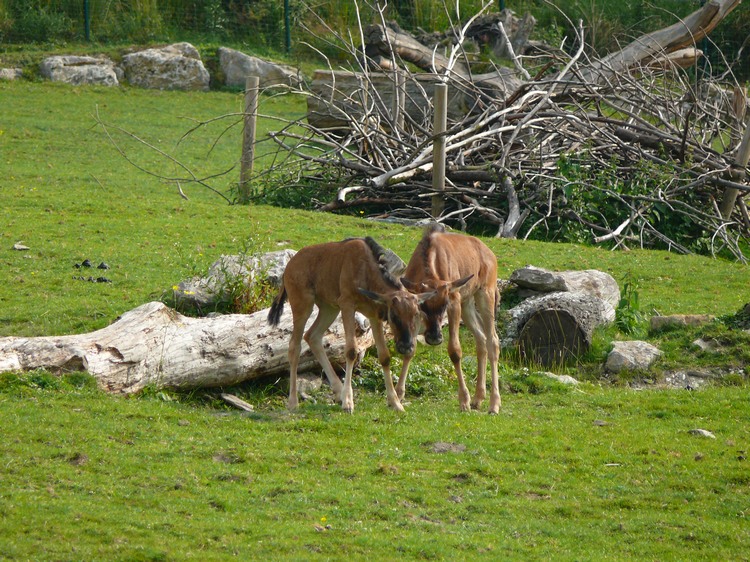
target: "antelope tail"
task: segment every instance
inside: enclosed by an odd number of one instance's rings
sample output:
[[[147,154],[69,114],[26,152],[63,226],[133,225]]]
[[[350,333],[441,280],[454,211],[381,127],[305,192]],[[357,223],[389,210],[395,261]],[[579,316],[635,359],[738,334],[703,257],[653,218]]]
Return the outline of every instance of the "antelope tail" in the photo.
[[[278,326],[283,310],[284,304],[287,298],[286,288],[283,285],[272,305],[269,311],[267,319],[268,323],[273,326]]]

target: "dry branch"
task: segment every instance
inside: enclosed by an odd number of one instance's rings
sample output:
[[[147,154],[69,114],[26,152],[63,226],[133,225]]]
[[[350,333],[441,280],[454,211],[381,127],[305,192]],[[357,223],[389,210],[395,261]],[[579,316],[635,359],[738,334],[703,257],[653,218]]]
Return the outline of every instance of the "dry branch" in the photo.
[[[357,207],[404,221],[429,218],[432,196],[445,197],[445,211],[437,220],[464,227],[473,220],[497,226],[499,236],[534,237],[572,223],[594,243],[606,243],[614,247],[658,247],[686,253],[701,246],[701,251],[724,252],[744,261],[742,249],[748,224],[739,205],[722,216],[716,205],[727,187],[743,195],[750,190],[742,173],[746,167],[735,157],[744,131],[745,97],[729,72],[719,81],[706,74],[698,82],[686,62],[701,54],[694,45],[738,4],[738,0],[712,0],[683,21],[634,40],[621,51],[597,60],[587,59],[582,29],[568,42],[572,55],[556,49],[542,59],[517,57],[513,64],[536,64],[529,80],[510,68],[474,74],[466,56],[457,51],[479,16],[445,34],[452,38],[445,47],[424,46],[406,32],[383,22],[362,29],[364,52],[354,45],[346,47],[361,65],[357,72],[323,71],[317,74],[309,94],[309,121],[296,123],[306,135],[273,134],[276,144],[305,162],[301,175],[307,182],[326,181],[336,175],[339,188],[333,200],[320,203],[324,211]],[[444,191],[432,187],[431,92],[438,81],[449,84],[449,122],[446,134],[446,183]],[[414,65],[427,73],[412,73]]]
[[[308,116],[269,134],[276,164],[258,174],[261,180],[278,177],[279,190],[320,186],[332,193],[329,199],[314,202],[322,210],[362,209],[378,216],[403,221],[420,221],[430,217],[432,197],[444,197],[443,213],[434,219],[464,228],[474,221],[497,228],[498,235],[592,241],[614,248],[647,247],[730,255],[744,262],[750,223],[742,198],[748,193],[747,170],[747,94],[728,68],[720,77],[697,69],[706,65],[696,44],[739,4],[739,0],[711,0],[682,21],[639,37],[619,51],[598,59],[587,55],[582,25],[556,49],[535,46],[532,58],[506,34],[520,20],[480,13],[449,29],[437,44],[424,45],[405,31],[386,22],[381,9],[379,23],[359,26],[359,37],[329,35],[353,64],[347,69],[329,67],[316,73],[308,90],[300,91],[308,99]],[[433,90],[438,82],[449,86],[445,189],[433,187],[432,136]],[[477,67],[463,45],[493,29],[513,60],[513,68]],[[164,179],[205,184],[207,180],[186,170],[185,177]]]

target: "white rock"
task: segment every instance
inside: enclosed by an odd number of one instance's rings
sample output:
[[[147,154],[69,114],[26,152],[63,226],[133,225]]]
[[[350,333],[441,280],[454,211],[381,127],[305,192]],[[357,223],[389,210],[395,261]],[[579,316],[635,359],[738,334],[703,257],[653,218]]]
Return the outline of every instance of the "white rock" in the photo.
[[[709,431],[704,429],[697,428],[689,431],[690,434],[704,437],[714,439],[716,438],[714,434],[713,433]]]
[[[122,67],[125,77],[130,84],[149,89],[176,90],[201,90],[205,91],[209,89],[210,76],[204,65],[196,48],[188,43],[178,43],[164,47],[148,49],[123,56]]]
[[[547,377],[552,378],[563,384],[570,385],[578,385],[579,381],[573,377],[566,375],[559,375],[549,372],[542,373]]]
[[[74,85],[94,85],[117,86],[119,83],[113,62],[105,57],[98,58],[86,56],[63,55],[48,57],[40,64],[40,73],[42,77],[52,81],[62,82]]]
[[[627,370],[648,369],[655,360],[664,353],[654,346],[644,341],[615,341],[613,350],[608,355],[605,365],[605,369],[612,373],[616,373]]]
[[[0,68],[0,80],[13,80],[21,78],[23,72],[21,68]]]
[[[220,47],[218,51],[220,66],[225,78],[225,85],[232,87],[244,87],[248,76],[258,76],[260,89],[279,85],[297,87],[300,82],[298,73],[295,68],[266,61],[226,47]]]

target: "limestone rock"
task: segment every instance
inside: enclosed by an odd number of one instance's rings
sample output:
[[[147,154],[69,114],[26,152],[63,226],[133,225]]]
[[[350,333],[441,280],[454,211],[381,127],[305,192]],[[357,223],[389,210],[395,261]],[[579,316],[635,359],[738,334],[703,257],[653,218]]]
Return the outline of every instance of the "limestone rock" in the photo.
[[[690,434],[712,439],[716,439],[715,435],[711,432],[707,430],[700,428],[695,428],[697,429],[688,430]]]
[[[543,374],[548,377],[558,381],[560,383],[566,385],[570,385],[575,386],[579,384],[579,381],[573,377],[569,375],[559,375],[554,373],[548,372],[544,372]]]
[[[707,369],[688,369],[686,370],[679,370],[667,371],[665,374],[665,384],[669,388],[699,389],[708,383],[721,377],[719,373],[714,373]]]
[[[605,364],[605,368],[608,372],[617,373],[623,371],[643,369],[648,369],[655,360],[662,355],[663,352],[654,346],[644,341],[615,341],[613,350],[609,354]]]
[[[122,66],[125,77],[130,84],[149,89],[176,90],[201,90],[205,91],[209,89],[210,76],[204,65],[196,48],[188,43],[179,43],[163,47],[148,49],[123,56]]]
[[[698,315],[681,315],[653,316],[650,320],[650,330],[657,330],[672,326],[690,326],[695,327],[713,321],[715,317],[707,314],[702,314]]]
[[[220,66],[225,78],[225,85],[232,87],[245,87],[247,75],[259,76],[259,85],[261,89],[279,85],[297,87],[300,83],[299,74],[294,68],[274,63],[248,55],[240,51],[224,47],[220,47],[218,51]]]
[[[0,68],[0,80],[13,80],[21,78],[23,72],[21,68]]]
[[[62,82],[74,85],[94,85],[117,86],[119,81],[112,61],[105,57],[96,57],[67,55],[46,57],[40,65],[40,73],[43,78],[53,81]]]
[[[195,277],[181,282],[174,290],[175,299],[180,304],[194,307],[200,309],[210,309],[230,296],[231,288],[241,284],[251,285],[258,276],[264,276],[273,286],[279,286],[287,263],[296,252],[288,249],[257,256],[243,256],[237,255],[223,256],[211,265],[206,276],[202,277]]]

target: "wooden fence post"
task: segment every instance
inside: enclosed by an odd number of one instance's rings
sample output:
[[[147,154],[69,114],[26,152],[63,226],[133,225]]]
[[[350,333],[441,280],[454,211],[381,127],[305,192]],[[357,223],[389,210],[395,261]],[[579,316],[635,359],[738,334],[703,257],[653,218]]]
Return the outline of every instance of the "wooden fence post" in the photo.
[[[393,126],[399,131],[403,130],[405,119],[405,75],[401,70],[397,69],[394,72],[394,92],[392,113],[393,117]]]
[[[246,81],[244,104],[244,123],[240,178],[238,197],[240,203],[247,203],[250,198],[250,185],[249,181],[252,175],[254,158],[254,150],[259,89],[259,78],[256,76],[247,76]]]
[[[438,218],[442,213],[445,207],[444,197],[440,192],[445,191],[445,133],[447,126],[447,95],[448,87],[446,83],[440,83],[435,85],[434,95],[433,138],[433,153],[432,186],[435,193],[432,197],[432,209],[431,211],[433,218]]]
[[[732,180],[736,181],[742,181],[745,177],[745,168],[750,158],[750,123],[746,128],[735,158],[735,163]],[[725,220],[730,220],[739,191],[735,188],[728,188],[724,191],[720,207],[720,213]]]

